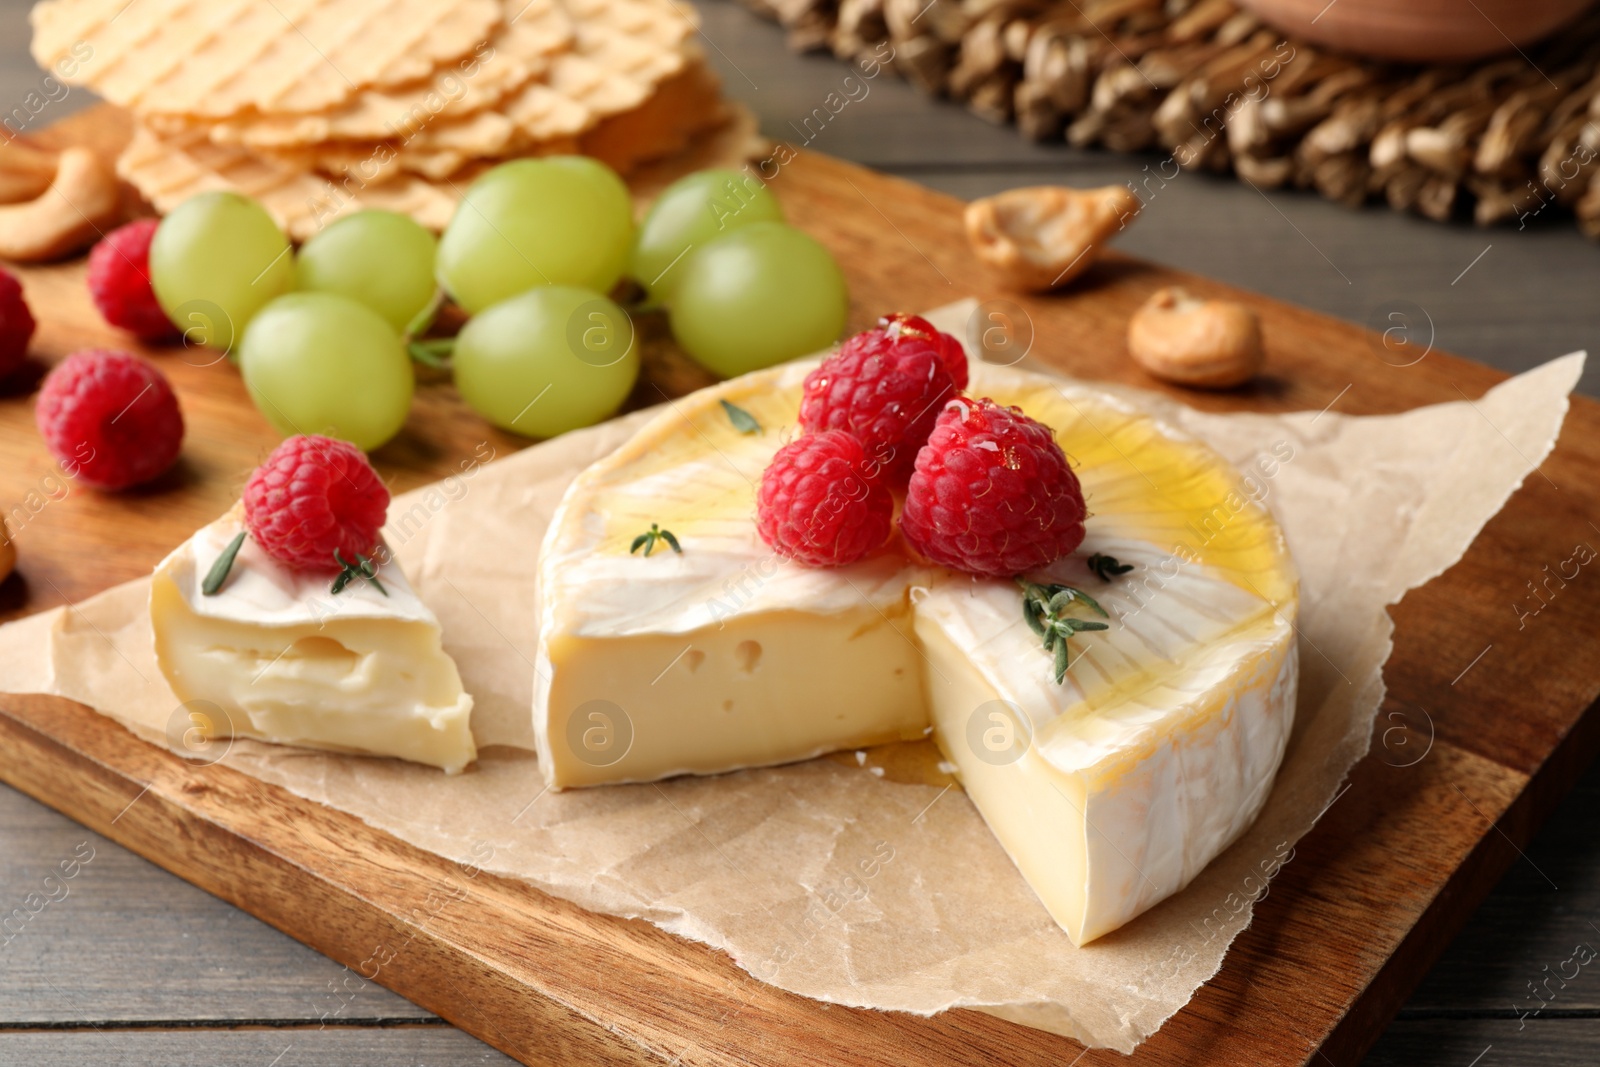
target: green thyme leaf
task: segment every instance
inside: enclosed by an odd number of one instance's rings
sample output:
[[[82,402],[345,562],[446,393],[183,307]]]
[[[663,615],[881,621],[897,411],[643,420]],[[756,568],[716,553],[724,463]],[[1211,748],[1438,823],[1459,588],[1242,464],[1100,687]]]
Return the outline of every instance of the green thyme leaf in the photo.
[[[388,597],[387,591],[378,577],[378,570],[376,564],[368,557],[358,553],[358,558],[361,562],[361,574],[374,585],[383,596]]]
[[[214,562],[202,583],[202,593],[206,596],[216,595],[224,584],[247,535],[247,531],[240,531],[230,542]]]
[[[353,581],[358,578],[370,581],[385,597],[389,595],[377,576],[377,565],[368,557],[357,552],[358,562],[346,561],[341,555],[339,550],[335,549],[333,553],[334,559],[341,569],[330,588],[330,594],[335,595],[341,592]]]
[[[761,433],[762,429],[759,423],[749,412],[725,399],[719,401],[727,414],[732,425],[740,434],[751,435]]]
[[[658,524],[652,523],[649,530],[637,536],[631,543],[630,554],[637,553],[642,546],[645,557],[649,557],[658,542],[665,542],[675,553],[682,554],[683,550],[678,540],[671,531],[660,528]]]
[[[1064,587],[1051,596],[1046,606],[1047,610],[1052,614],[1058,612],[1078,597],[1075,590],[1069,587]]]
[[[1080,590],[1073,589],[1074,599],[1084,602],[1095,612],[1103,617],[1109,617],[1108,613],[1096,600]]]
[[[1103,581],[1109,582],[1115,577],[1128,573],[1134,569],[1132,564],[1123,564],[1114,557],[1097,552],[1090,555],[1087,561],[1087,567]]]
[[[1043,650],[1053,656],[1053,672],[1058,685],[1063,681],[1071,659],[1068,640],[1082,632],[1109,630],[1108,623],[1062,614],[1066,610],[1080,605],[1105,617],[1110,616],[1096,600],[1076,588],[1064,585],[1035,583],[1019,578],[1017,582],[1023,593],[1023,611],[1025,623],[1041,638]]]

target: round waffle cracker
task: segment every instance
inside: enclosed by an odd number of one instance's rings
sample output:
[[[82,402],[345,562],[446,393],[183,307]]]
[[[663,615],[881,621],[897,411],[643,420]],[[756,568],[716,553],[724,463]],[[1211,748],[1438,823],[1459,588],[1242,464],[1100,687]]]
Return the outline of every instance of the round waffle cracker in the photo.
[[[670,0],[561,0],[574,23],[576,41],[573,50],[554,59],[547,80],[531,83],[502,103],[501,111],[519,127],[519,151],[536,151],[539,143],[579,136],[610,116],[638,108],[648,100],[661,82],[677,74],[699,56],[689,39],[698,31],[698,22],[691,9],[681,9]]]
[[[402,173],[388,181],[367,180],[363,185],[359,175],[337,180],[263,159],[233,146],[219,146],[197,131],[165,139],[141,126],[118,162],[118,173],[164,214],[197,193],[218,189],[236,191],[258,198],[294,241],[303,242],[335,218],[369,207],[404,212],[432,230],[443,230],[472,180],[489,167],[487,161],[474,163],[440,182]],[[678,153],[641,167],[628,180],[641,207],[674,180],[690,172],[716,166],[739,166],[763,150],[753,114],[739,105],[726,106],[727,120],[698,134]],[[575,141],[550,146],[559,151],[572,151],[580,147]],[[706,121],[704,116],[691,120],[680,112],[678,121]]]
[[[548,139],[524,149],[521,154],[541,155],[579,153],[596,157],[624,174],[643,163],[679,152],[700,133],[721,123],[727,116],[720,97],[720,82],[704,63],[697,60],[660,84],[654,93],[637,106],[603,118],[581,135]],[[347,142],[306,148],[260,151],[262,155],[294,169],[319,171],[336,179],[355,172],[371,182],[404,172],[437,181],[455,177],[484,155],[458,149],[387,143],[360,144]]]
[[[214,190],[232,190],[256,198],[295,242],[307,240],[333,219],[371,207],[406,213],[423,225],[437,231],[447,225],[460,194],[450,186],[403,174],[390,178],[386,173],[365,182],[357,175],[338,181],[249,153],[235,146],[216,145],[200,130],[164,139],[141,125],[117,162],[117,172],[165,215],[193,195]]]
[[[460,59],[441,65],[427,80],[388,89],[365,89],[343,105],[331,110],[306,114],[245,114],[215,123],[210,136],[219,143],[241,145],[254,149],[284,148],[338,141],[369,141],[409,135],[482,114],[517,89],[546,74],[552,58],[572,45],[573,27],[565,10],[556,0],[503,0],[504,20],[488,40]],[[470,141],[450,146],[474,152]]]
[[[426,78],[441,64],[455,61],[489,38],[503,17],[499,0],[113,0],[44,0],[33,9],[33,55],[43,68],[52,69],[75,49],[90,51],[69,80],[134,111],[226,118],[249,109],[260,113],[320,111],[340,106],[364,88],[396,86]]]
[[[652,135],[658,145],[681,146],[695,128],[693,117],[709,107],[708,122],[716,119],[716,82],[703,67],[701,50],[690,40],[697,24],[666,0],[559,0],[573,20],[575,51],[555,57],[547,78],[532,81],[495,108],[462,119],[433,121],[384,144],[335,142],[258,151],[287,166],[338,175],[373,172],[372,160],[382,158],[385,173],[407,172],[436,180],[452,176],[475,159],[572,151],[578,140],[616,117],[645,112],[661,125],[648,133],[636,122],[624,128],[634,131],[597,140],[624,169],[639,159],[656,158],[673,148],[650,148]],[[679,85],[662,103],[651,106],[663,86]]]

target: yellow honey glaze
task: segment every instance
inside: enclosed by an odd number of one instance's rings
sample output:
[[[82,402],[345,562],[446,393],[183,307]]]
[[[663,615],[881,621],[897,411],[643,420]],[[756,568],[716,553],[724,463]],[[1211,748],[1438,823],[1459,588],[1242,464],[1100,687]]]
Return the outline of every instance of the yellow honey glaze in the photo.
[[[1016,406],[1053,429],[1082,483],[1090,513],[1089,529],[1112,529],[1168,549],[1184,565],[1199,563],[1274,605],[1285,604],[1296,595],[1293,571],[1276,525],[1231,466],[1207,446],[1168,431],[1148,416],[1069,382],[974,364],[969,394]],[[604,464],[609,473],[593,482],[595,511],[607,517],[607,536],[600,551],[627,553],[634,538],[655,522],[684,541],[709,534],[728,536],[750,529],[761,473],[776,450],[795,436],[802,381],[813,361],[749,375],[665,404],[659,417]],[[720,401],[725,399],[746,411],[762,426],[759,435],[737,431]],[[655,475],[694,485],[694,494],[651,495],[645,487]]]

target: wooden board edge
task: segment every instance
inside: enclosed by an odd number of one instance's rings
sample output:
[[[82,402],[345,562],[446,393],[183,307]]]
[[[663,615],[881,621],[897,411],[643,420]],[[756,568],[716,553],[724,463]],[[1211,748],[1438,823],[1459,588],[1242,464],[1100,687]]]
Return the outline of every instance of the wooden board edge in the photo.
[[[578,1062],[636,1066],[677,1062],[737,1067],[765,1046],[755,1062],[831,1065],[876,1065],[912,1061],[980,1067],[989,1048],[1008,1047],[1041,1065],[1078,1052],[1078,1043],[978,1012],[959,1009],[930,1018],[829,1005],[773,987],[746,973],[723,953],[640,921],[593,913],[513,879],[488,874],[417,848],[344,813],[222,765],[196,765],[135,737],[88,706],[53,696],[0,694],[0,780],[430,1011],[525,1064]],[[574,973],[620,962],[638,976],[638,988],[612,1019],[562,992],[572,975],[537,973],[530,961],[558,958]],[[342,864],[381,864],[386,883],[368,892],[329,875]],[[338,858],[341,833],[382,854]],[[276,832],[313,848],[297,858],[265,839]],[[472,947],[486,929],[503,939],[486,949]],[[496,1002],[483,1006],[464,989],[489,990]],[[456,905],[429,904],[454,891]],[[264,832],[256,834],[232,824],[252,822]],[[599,1004],[614,1008],[614,987]],[[323,916],[307,923],[307,906]]]
[[[445,974],[447,962],[457,965],[476,961],[440,958],[444,948],[434,936],[407,939],[408,959],[400,966],[374,968],[356,944],[386,945],[397,936],[380,921],[389,918],[397,929],[405,922],[401,916],[360,906],[359,898],[260,842],[232,834],[174,801],[151,781],[142,786],[125,772],[76,750],[14,713],[14,701],[25,701],[62,717],[95,711],[62,698],[0,695],[0,779],[106,838],[314,948],[368,980],[378,982],[524,1063],[567,1062],[557,1057],[582,1052],[582,1061],[621,1067],[650,1067],[663,1061],[592,1022],[541,997],[535,1012],[513,1013],[506,1025],[517,1031],[517,1040],[445,1000],[434,982],[407,980],[412,972]],[[337,922],[319,922],[315,928],[342,930],[342,944],[306,939],[306,925],[290,922],[290,901],[339,917]],[[214,862],[224,856],[234,864],[234,876],[260,889],[247,899],[229,889]],[[184,838],[188,863],[178,862],[186,851],[153,847],[155,838]],[[503,977],[484,964],[474,977],[491,984]],[[179,788],[196,796],[207,791],[203,780]],[[159,750],[127,734],[127,744],[143,747],[159,759]],[[550,1036],[566,1034],[574,1039],[556,1042]]]
[[[1543,826],[1600,755],[1600,704],[1599,700],[1586,709],[1504,811],[1485,830],[1467,858],[1454,871],[1360,995],[1339,1020],[1320,1048],[1320,1057],[1308,1056],[1306,1063],[1358,1064],[1376,1042],[1442,955],[1533,840]]]

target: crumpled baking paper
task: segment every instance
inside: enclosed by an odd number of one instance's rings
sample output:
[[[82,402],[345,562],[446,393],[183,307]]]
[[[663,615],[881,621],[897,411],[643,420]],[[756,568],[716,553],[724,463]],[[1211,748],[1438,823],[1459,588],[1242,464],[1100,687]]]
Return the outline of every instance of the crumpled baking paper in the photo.
[[[386,534],[419,593],[438,615],[476,706],[473,729],[487,749],[475,770],[454,778],[412,764],[235,741],[226,764],[352,814],[416,846],[520,879],[594,911],[639,918],[728,952],[747,972],[790,991],[832,1003],[924,1014],[965,1006],[1126,1053],[1155,1031],[1216,971],[1270,877],[1335,796],[1349,768],[1367,752],[1393,626],[1384,608],[1451,566],[1554,444],[1584,360],[1579,352],[1500,384],[1483,397],[1382,417],[1347,417],[1331,410],[1283,415],[1203,414],[1160,396],[1113,388],[1153,414],[1211,444],[1241,470],[1241,490],[1264,501],[1281,523],[1302,575],[1301,676],[1296,725],[1273,793],[1257,823],[1189,887],[1122,929],[1080,949],[1053,923],[959,788],[941,777],[931,745],[901,746],[710,778],[547,794],[536,769],[529,713],[536,637],[535,548],[564,487],[582,467],[619,445],[650,413],[639,413],[483,464],[469,458],[456,476],[395,499]],[[143,580],[0,628],[0,676],[7,691],[56,693],[95,707],[142,737],[180,752],[187,720],[154,664]],[[936,312],[939,323],[961,335],[971,301]]]

